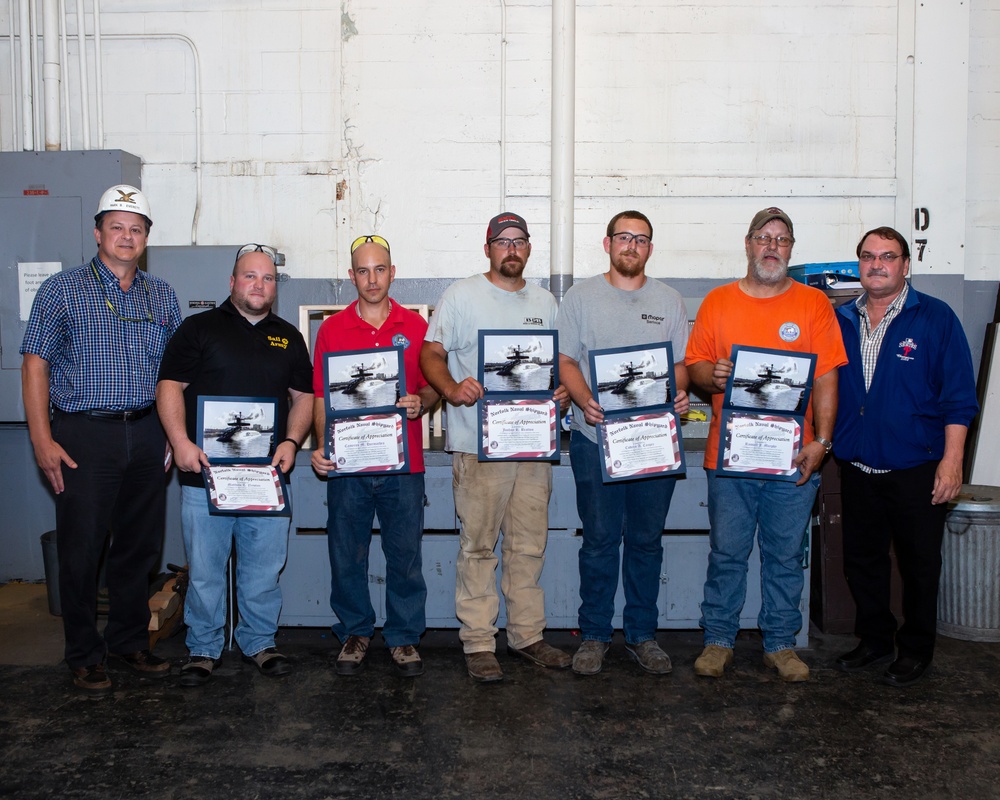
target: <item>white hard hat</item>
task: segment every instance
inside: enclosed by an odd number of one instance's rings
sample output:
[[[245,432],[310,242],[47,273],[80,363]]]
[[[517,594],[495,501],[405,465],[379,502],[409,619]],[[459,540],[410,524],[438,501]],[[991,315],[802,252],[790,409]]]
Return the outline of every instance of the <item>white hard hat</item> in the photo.
[[[152,219],[148,201],[141,191],[134,186],[122,184],[114,186],[106,190],[100,200],[97,215],[111,211],[121,211],[130,212],[142,215],[152,224]]]

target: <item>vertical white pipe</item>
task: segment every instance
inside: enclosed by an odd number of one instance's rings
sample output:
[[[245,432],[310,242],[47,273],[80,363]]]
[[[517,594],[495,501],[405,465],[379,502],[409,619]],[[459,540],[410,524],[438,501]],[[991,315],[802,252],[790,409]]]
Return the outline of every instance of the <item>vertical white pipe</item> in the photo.
[[[21,133],[22,141],[22,148],[27,151],[33,149],[34,137],[34,129],[33,125],[34,113],[31,84],[33,72],[31,62],[30,13],[29,0],[19,0],[18,7],[18,15],[20,46],[21,117],[22,127]]]
[[[575,152],[575,0],[553,0],[552,11],[552,121],[551,144],[551,240],[550,289],[559,302],[572,284],[573,262],[573,248]]]
[[[94,28],[96,84],[95,88],[97,121],[97,145],[99,149],[104,149],[105,143],[103,97],[103,71],[101,25],[101,13],[100,0],[93,0],[93,24]]]
[[[10,117],[11,123],[11,150],[18,150],[18,102],[17,79],[17,59],[15,55],[15,13],[16,7],[15,0],[8,0],[8,29],[10,45],[9,52],[10,80],[11,113]]]
[[[77,28],[77,34],[79,50],[80,97],[82,121],[82,149],[87,150],[91,148],[90,135],[89,91],[88,68],[86,54],[86,41],[85,20],[83,4],[83,0],[77,0],[76,6]]]
[[[42,62],[39,41],[40,37],[39,0],[29,0],[30,13],[32,63],[33,127],[33,150],[38,151],[43,149],[44,136],[42,128],[42,111],[44,103],[41,84]]]
[[[70,149],[72,145],[72,133],[70,109],[68,58],[68,39],[66,27],[66,9],[65,0],[58,0],[60,50],[61,78],[62,95],[61,99],[62,109],[62,128],[64,136],[63,141],[66,149]]]
[[[502,212],[506,209],[507,195],[506,152],[507,138],[506,133],[507,111],[507,62],[506,58],[507,50],[507,9],[505,0],[500,0],[501,12],[501,21],[500,98],[500,201],[498,211]]]
[[[43,64],[42,72],[44,107],[44,124],[45,150],[59,150],[61,145],[60,108],[60,77],[58,0],[43,0],[42,13]]]

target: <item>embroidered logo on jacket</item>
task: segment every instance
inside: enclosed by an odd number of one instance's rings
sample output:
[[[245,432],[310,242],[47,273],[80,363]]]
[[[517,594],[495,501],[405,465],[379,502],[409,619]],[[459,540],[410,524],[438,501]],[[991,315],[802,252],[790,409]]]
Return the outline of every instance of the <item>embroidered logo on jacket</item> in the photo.
[[[288,339],[285,337],[272,336],[268,335],[267,338],[269,342],[271,347],[279,347],[283,349],[287,349],[288,343]]]
[[[405,348],[409,347],[410,343],[408,339],[405,335],[401,333],[396,333],[393,337],[392,341],[394,346],[401,346]]]
[[[915,359],[909,354],[917,349],[917,345],[911,338],[907,337],[898,344],[902,351],[903,352],[897,354],[898,358],[903,361],[910,361]]]
[[[782,340],[786,342],[794,342],[800,337],[800,328],[795,322],[786,322],[781,325],[779,329],[779,335]]]

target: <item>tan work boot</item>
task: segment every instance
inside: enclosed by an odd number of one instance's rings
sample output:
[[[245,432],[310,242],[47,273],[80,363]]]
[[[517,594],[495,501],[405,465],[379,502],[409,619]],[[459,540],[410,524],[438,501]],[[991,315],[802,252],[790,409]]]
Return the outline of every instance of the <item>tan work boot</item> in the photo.
[[[484,683],[501,681],[504,676],[501,668],[493,652],[484,651],[466,654],[466,662],[468,674],[477,682]]]
[[[700,676],[717,678],[722,676],[726,667],[732,663],[734,656],[733,649],[715,645],[707,645],[694,663],[694,672]]]
[[[539,666],[554,669],[566,669],[570,667],[572,660],[568,654],[550,645],[542,639],[532,644],[519,649],[508,645],[508,653],[520,656]]]
[[[789,682],[797,682],[809,680],[809,668],[792,649],[784,649],[773,653],[764,653],[763,659],[765,666],[776,669],[782,680]]]

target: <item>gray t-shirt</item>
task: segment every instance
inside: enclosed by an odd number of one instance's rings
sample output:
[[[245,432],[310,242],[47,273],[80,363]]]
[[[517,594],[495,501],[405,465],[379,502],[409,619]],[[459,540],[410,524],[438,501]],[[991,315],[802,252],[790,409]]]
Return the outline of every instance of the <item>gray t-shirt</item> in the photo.
[[[468,377],[478,378],[479,330],[553,329],[558,306],[550,292],[530,283],[517,292],[509,292],[495,286],[481,273],[454,283],[446,289],[439,301],[430,320],[425,341],[439,342],[448,354],[448,367],[451,375],[458,383]],[[452,452],[477,453],[479,432],[475,407],[446,405],[446,449]]]
[[[591,386],[589,352],[595,350],[670,341],[675,363],[683,363],[689,327],[687,311],[680,294],[674,289],[650,277],[640,289],[629,291],[615,288],[600,274],[572,286],[562,302],[557,321],[560,352],[578,363],[587,384]],[[585,421],[582,411],[574,402],[572,428],[580,431],[590,440],[597,443],[596,429]]]

